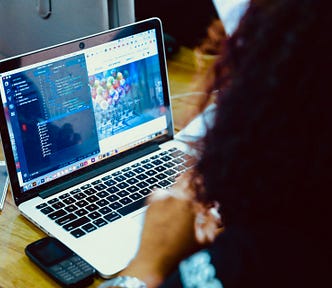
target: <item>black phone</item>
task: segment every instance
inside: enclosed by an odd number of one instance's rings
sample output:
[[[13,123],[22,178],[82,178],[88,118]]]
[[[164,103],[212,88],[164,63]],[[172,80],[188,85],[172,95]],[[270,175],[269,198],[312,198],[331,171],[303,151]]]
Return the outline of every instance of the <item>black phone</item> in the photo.
[[[29,259],[31,260],[47,274],[63,287],[86,287],[93,283],[94,277],[96,273],[95,269],[61,242],[55,238],[51,237],[45,237],[30,244],[25,248],[25,252]]]

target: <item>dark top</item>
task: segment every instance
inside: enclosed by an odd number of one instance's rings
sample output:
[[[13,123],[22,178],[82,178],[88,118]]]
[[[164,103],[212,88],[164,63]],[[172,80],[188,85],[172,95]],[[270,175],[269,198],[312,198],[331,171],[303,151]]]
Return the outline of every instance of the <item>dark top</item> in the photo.
[[[300,232],[296,232],[289,227],[265,227],[261,225],[250,229],[243,229],[239,227],[230,227],[207,249],[197,253],[180,263],[179,268],[161,287],[211,288],[264,287],[325,287],[330,282],[328,269],[329,265],[328,260],[331,250],[320,241],[321,245],[317,245],[317,237],[309,230]]]

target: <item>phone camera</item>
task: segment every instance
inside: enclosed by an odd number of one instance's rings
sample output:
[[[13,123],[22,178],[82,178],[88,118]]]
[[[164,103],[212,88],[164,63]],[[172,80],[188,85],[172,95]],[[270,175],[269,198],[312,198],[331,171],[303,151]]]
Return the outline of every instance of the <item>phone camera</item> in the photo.
[[[85,47],[85,43],[84,42],[80,42],[79,44],[79,48],[82,49],[86,48]]]

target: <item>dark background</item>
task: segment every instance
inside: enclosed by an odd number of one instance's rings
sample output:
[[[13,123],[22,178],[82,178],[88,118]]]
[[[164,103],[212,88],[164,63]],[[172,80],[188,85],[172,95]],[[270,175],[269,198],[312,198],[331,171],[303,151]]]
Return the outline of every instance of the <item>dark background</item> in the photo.
[[[212,0],[193,1],[187,0],[135,0],[135,12],[137,20],[142,20],[151,17],[158,17],[162,20],[165,37],[166,46],[171,45],[183,45],[192,48],[200,44],[206,36],[206,32],[207,28],[213,19],[217,18],[217,14],[213,4]]]

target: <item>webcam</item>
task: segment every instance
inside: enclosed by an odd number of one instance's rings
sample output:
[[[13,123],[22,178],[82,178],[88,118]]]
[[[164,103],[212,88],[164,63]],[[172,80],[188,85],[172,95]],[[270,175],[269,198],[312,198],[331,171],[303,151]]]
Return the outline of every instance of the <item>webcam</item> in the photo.
[[[84,42],[80,42],[79,44],[79,48],[82,49],[86,48],[85,47],[85,43]]]

